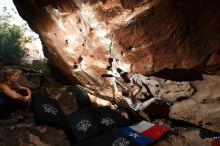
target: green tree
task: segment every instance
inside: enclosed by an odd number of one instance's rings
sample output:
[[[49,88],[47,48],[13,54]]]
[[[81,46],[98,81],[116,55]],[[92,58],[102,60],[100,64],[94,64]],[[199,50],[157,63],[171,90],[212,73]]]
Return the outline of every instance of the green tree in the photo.
[[[19,63],[23,57],[27,54],[28,50],[24,48],[25,43],[31,42],[32,40],[33,39],[29,37],[25,37],[24,33],[25,31],[25,27],[23,27],[16,25],[12,25],[9,23],[12,16],[8,13],[4,14],[6,15],[1,15],[0,20],[0,59],[2,63],[7,64],[19,64]],[[6,12],[6,9],[5,10]]]

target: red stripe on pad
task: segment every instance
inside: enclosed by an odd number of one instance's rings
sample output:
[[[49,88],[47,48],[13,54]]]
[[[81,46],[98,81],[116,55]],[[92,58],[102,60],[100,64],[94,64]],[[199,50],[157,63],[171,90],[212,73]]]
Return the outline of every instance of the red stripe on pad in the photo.
[[[158,139],[164,134],[169,131],[169,129],[158,125],[155,125],[146,130],[141,133],[148,137],[154,141]]]

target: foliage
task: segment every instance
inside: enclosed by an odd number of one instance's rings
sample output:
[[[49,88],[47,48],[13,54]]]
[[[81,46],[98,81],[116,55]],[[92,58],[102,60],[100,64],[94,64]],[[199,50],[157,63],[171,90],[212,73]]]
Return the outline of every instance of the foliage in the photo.
[[[4,14],[6,15],[1,15],[0,20],[0,61],[5,64],[18,64],[25,55],[27,54],[28,50],[24,48],[24,45],[27,43],[32,41],[33,40],[29,37],[25,37],[24,32],[26,28],[24,26],[12,25],[10,23],[10,19],[13,17],[8,13]]]

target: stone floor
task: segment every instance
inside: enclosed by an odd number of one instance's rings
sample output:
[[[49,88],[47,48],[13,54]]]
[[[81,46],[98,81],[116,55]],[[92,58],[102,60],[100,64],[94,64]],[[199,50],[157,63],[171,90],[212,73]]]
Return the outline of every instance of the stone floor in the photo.
[[[32,114],[30,114],[25,122],[16,122],[15,120],[9,119],[1,119],[0,122],[0,145],[3,146],[69,146],[70,144],[67,138],[62,130],[59,130],[52,127],[42,126],[36,126],[34,122]]]
[[[42,126],[36,126],[34,122],[33,116],[30,112],[26,121],[22,122],[17,122],[11,119],[0,119],[0,146],[70,146],[69,141],[62,130],[56,129],[52,127]],[[212,146],[212,136],[214,136],[211,132],[192,125],[183,123],[180,125],[175,124],[175,122],[169,120],[161,119],[154,119],[152,122],[156,124],[163,125],[170,128],[172,131],[160,139],[154,146]],[[205,130],[206,135],[202,134]]]

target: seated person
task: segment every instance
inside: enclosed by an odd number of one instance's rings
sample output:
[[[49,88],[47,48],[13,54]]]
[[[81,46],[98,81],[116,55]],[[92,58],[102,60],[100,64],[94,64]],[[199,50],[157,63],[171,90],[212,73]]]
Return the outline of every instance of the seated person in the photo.
[[[31,99],[31,91],[30,89],[19,84],[18,81],[20,75],[20,71],[10,68],[8,68],[3,71],[3,78],[1,83],[0,84],[0,116],[6,116],[11,114],[11,112],[12,112],[20,107],[23,102],[27,102],[30,103]],[[21,94],[23,93],[18,91],[24,91],[27,93],[25,94]]]

